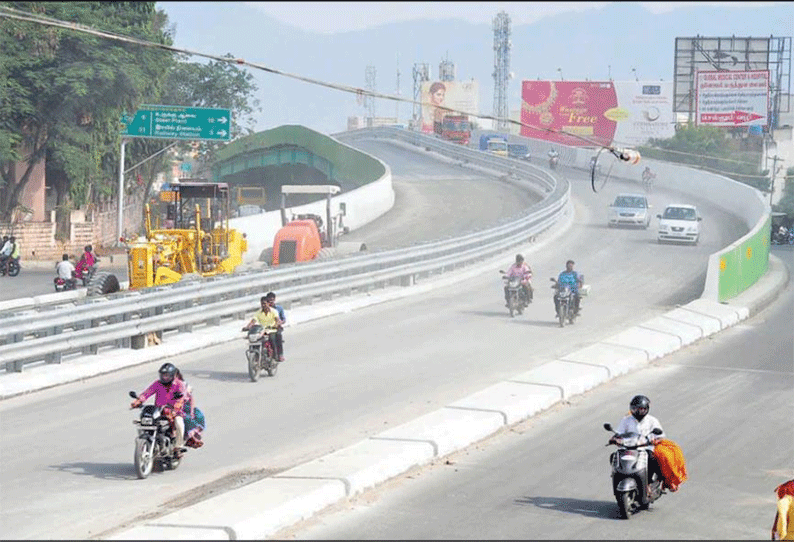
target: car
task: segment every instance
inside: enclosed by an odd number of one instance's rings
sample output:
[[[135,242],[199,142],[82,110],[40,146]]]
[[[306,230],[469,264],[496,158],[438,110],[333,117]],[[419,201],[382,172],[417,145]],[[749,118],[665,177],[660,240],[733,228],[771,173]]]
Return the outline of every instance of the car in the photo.
[[[508,144],[508,156],[512,158],[528,161],[530,161],[530,153],[529,149],[527,145],[519,144]]]
[[[667,241],[688,243],[694,245],[698,243],[700,230],[699,229],[699,223],[702,219],[694,205],[676,203],[668,205],[662,214],[658,214],[659,224],[657,239],[658,243],[662,243]]]
[[[648,229],[651,218],[650,210],[651,206],[648,201],[645,195],[641,194],[627,193],[622,193],[617,195],[614,201],[610,204],[609,208],[608,227],[623,225],[638,226]]]

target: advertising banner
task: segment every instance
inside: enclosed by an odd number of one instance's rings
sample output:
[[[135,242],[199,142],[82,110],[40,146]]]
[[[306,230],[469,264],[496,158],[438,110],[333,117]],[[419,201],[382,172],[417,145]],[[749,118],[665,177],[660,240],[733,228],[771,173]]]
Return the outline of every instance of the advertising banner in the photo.
[[[532,127],[521,126],[522,136],[573,146],[613,145],[638,145],[646,143],[650,138],[668,138],[674,135],[674,122],[672,108],[672,83],[654,81],[648,82],[633,81],[627,82],[523,81],[521,122]]]
[[[769,70],[756,70],[754,71],[698,71],[696,77],[696,124],[701,125],[726,127],[749,126],[768,126],[769,98]]]
[[[474,79],[467,81],[426,81],[421,84],[421,101],[431,105],[422,105],[422,132],[429,133],[434,133],[434,123],[437,123],[438,133],[440,133],[440,124],[445,114],[459,114],[457,113],[450,113],[441,108],[442,106],[465,112],[472,116],[476,116],[479,108],[479,89],[478,82]]]

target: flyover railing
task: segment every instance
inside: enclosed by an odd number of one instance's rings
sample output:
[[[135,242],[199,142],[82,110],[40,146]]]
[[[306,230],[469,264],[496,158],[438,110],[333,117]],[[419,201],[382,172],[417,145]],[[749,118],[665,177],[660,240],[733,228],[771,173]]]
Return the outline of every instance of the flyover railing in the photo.
[[[194,325],[219,325],[224,319],[241,317],[257,309],[262,292],[276,289],[283,304],[310,304],[319,299],[326,299],[393,285],[410,286],[425,277],[450,271],[494,257],[515,246],[529,242],[534,236],[551,227],[559,220],[569,201],[570,185],[541,169],[512,160],[460,147],[422,135],[392,128],[380,128],[347,133],[339,139],[386,138],[420,146],[445,156],[498,172],[545,196],[522,214],[494,226],[449,239],[433,241],[406,248],[370,253],[362,252],[337,259],[285,265],[226,276],[184,281],[172,285],[114,294],[101,298],[87,298],[76,304],[57,307],[41,307],[37,310],[0,317],[0,364],[9,372],[18,372],[31,363],[59,363],[69,354],[96,354],[101,347],[138,348],[145,346],[146,334],[168,331],[191,332]]]

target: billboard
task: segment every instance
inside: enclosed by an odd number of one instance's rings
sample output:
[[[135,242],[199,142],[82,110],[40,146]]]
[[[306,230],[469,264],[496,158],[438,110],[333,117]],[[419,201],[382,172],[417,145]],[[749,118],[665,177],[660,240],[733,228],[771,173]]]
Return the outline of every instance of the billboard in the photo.
[[[441,133],[441,123],[445,114],[456,114],[445,111],[443,107],[465,112],[472,116],[476,116],[479,108],[479,89],[478,82],[474,79],[467,81],[424,81],[421,86],[422,116],[421,131],[427,133]]]
[[[767,126],[769,122],[769,70],[755,70],[753,71],[698,71],[696,75],[696,125],[701,125],[722,127],[753,126]]]
[[[573,146],[609,145],[616,143],[623,145],[638,145],[646,143],[650,138],[665,139],[674,136],[674,122],[672,106],[672,84],[659,81],[600,82],[552,81],[522,81],[522,96],[521,122],[532,127],[521,126],[522,136]]]
[[[735,36],[713,37],[695,36],[697,37],[676,37],[675,43],[674,86],[674,112],[685,113],[688,121],[700,123],[696,116],[698,73],[715,71],[722,72],[739,72],[768,71],[769,99],[768,125],[774,128],[778,126],[780,114],[791,112],[791,37],[739,37]]]

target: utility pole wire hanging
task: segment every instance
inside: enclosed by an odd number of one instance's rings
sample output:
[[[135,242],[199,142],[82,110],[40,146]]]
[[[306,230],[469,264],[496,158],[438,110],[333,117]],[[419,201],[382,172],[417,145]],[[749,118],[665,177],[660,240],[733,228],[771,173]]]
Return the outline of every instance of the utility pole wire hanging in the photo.
[[[405,99],[401,97],[363,89],[356,87],[328,82],[300,75],[287,72],[239,58],[223,57],[157,43],[99,30],[77,23],[62,21],[44,16],[31,14],[5,6],[0,6],[0,17],[8,18],[81,32],[113,40],[180,53],[193,56],[197,56],[231,64],[241,65],[312,84],[345,92],[362,95],[370,98],[377,98],[422,105],[433,106],[428,102]],[[550,133],[560,133],[579,139],[595,147],[602,148],[610,152],[617,158],[624,161],[633,161],[634,157],[638,155],[637,151],[628,151],[611,146],[607,146],[579,135],[560,130],[533,126],[516,120],[477,113],[477,117],[521,126]],[[443,111],[469,116],[469,112],[441,106]]]

